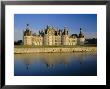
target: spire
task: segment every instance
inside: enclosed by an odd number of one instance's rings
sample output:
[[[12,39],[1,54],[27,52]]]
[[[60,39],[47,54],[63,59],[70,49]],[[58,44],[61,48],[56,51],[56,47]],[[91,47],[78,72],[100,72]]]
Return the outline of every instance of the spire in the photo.
[[[29,26],[29,24],[25,24],[28,26]]]
[[[29,27],[29,24],[26,24],[26,30],[24,31],[24,35],[27,36],[28,36],[32,35]]]
[[[68,29],[66,25],[64,28],[64,31],[68,31],[66,30]]]
[[[68,27],[66,25],[64,28],[64,35],[68,35]]]
[[[26,24],[26,30],[31,30],[29,28],[29,24]]]
[[[47,30],[49,28],[48,24],[47,26]]]
[[[50,29],[52,27],[48,25],[47,24],[47,29]]]
[[[82,28],[80,28],[79,38],[80,36],[80,38],[84,37],[84,36],[82,32]]]
[[[41,31],[39,29],[39,34],[41,34]]]
[[[80,34],[82,34],[82,28],[80,28]]]
[[[26,24],[26,28],[29,28],[29,24]]]

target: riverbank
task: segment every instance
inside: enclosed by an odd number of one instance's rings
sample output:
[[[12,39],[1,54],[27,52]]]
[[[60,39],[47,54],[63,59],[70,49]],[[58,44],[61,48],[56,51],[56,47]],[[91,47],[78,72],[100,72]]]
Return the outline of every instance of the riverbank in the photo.
[[[65,48],[61,47],[38,47],[40,48],[34,47],[36,48],[32,47],[24,47],[26,48],[22,47],[15,47],[14,50],[15,55],[16,54],[29,53],[49,53],[62,52],[94,52],[92,51],[96,52],[97,51],[97,47],[90,47],[80,46],[82,47],[78,46],[80,47],[63,47]]]

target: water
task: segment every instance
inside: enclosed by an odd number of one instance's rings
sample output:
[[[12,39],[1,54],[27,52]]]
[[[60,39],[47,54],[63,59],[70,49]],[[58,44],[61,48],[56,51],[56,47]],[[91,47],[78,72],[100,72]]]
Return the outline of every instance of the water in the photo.
[[[17,76],[97,76],[97,54],[94,52],[87,52],[89,53],[85,52],[81,53],[79,52],[75,52],[77,53],[45,53],[29,54],[15,54],[14,65],[14,75]]]

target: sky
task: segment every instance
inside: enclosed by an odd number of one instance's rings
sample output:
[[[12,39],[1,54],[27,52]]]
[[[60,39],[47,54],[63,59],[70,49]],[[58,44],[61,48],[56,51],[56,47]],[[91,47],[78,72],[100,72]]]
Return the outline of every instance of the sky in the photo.
[[[79,34],[80,28],[82,28],[82,32],[83,32],[86,38],[97,38],[97,14],[14,14],[14,41],[21,40],[23,39],[23,30],[25,30],[26,26],[26,24],[29,24],[30,30],[31,28],[32,33],[38,33],[38,31],[43,29],[46,28],[47,25],[52,26],[55,28],[63,29],[65,26],[68,27],[70,36],[72,34]]]

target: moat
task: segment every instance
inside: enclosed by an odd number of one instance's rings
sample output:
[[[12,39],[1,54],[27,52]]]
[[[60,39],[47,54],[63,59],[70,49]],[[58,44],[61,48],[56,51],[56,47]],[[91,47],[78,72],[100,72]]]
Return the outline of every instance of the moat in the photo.
[[[17,76],[97,76],[97,53],[95,52],[77,52],[73,53],[44,53],[22,54],[15,54],[14,57],[14,75]]]

